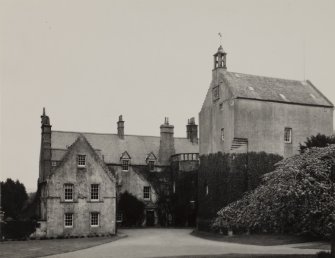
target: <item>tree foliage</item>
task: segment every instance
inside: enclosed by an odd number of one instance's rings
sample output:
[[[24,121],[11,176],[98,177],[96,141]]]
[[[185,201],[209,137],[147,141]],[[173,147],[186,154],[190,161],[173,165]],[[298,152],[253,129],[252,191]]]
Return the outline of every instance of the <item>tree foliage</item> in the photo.
[[[23,207],[28,198],[28,196],[24,185],[18,181],[18,180],[14,182],[13,180],[8,178],[5,182],[1,182],[1,204],[2,208],[5,213],[5,218],[7,218],[18,219],[21,213]]]
[[[335,144],[324,148],[312,148],[307,152],[284,160],[280,162],[274,171],[264,175],[262,183],[254,190],[246,194],[239,200],[226,206],[218,212],[218,216],[214,221],[212,225],[214,229],[225,229],[230,228],[236,231],[267,232],[275,232],[305,234],[330,238],[334,222],[333,218],[335,211]]]
[[[302,146],[302,144],[300,144],[300,153],[304,153],[307,149],[314,147],[325,147],[331,144],[335,144],[335,137],[333,136],[327,136],[319,133],[315,136],[312,136],[307,138],[307,139]]]
[[[139,200],[134,196],[126,191],[126,192],[122,193],[120,197],[118,205],[118,209],[122,212],[123,216],[123,222],[122,224],[126,226],[139,226],[142,224],[144,216],[144,210],[145,204]]]

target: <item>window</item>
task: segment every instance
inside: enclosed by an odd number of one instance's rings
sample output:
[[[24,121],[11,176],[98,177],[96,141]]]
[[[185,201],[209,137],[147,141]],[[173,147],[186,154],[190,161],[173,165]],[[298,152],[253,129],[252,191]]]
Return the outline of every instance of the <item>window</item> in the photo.
[[[125,159],[123,160],[122,161],[122,171],[128,171],[129,169],[129,160]]]
[[[287,143],[292,143],[292,128],[285,128],[284,133],[284,142]]]
[[[64,218],[64,226],[67,227],[73,227],[73,213],[65,213]]]
[[[151,187],[149,186],[144,186],[143,191],[143,196],[144,200],[150,200],[151,198]]]
[[[215,101],[219,99],[220,97],[219,90],[219,86],[215,86],[217,87],[214,87],[212,91],[213,95],[213,101]]]
[[[224,128],[221,128],[221,140],[224,141]]]
[[[73,201],[73,184],[65,184],[64,187],[64,200],[67,201]]]
[[[148,162],[149,170],[152,171],[154,171],[155,165],[155,161],[151,160],[149,161]]]
[[[176,191],[176,184],[177,183],[173,182],[173,193],[177,192]]]
[[[223,103],[220,103],[219,105],[219,109],[222,110],[223,110]]]
[[[99,184],[91,184],[91,201],[99,201]]]
[[[91,227],[95,227],[99,226],[99,213],[95,212],[94,212],[92,213],[91,214],[91,220],[90,218]]]
[[[57,161],[51,161],[51,165],[52,167],[56,167],[57,165]]]
[[[205,184],[205,194],[208,195],[209,193],[209,188],[207,184]]]
[[[86,165],[86,155],[78,155],[77,159],[77,163],[78,167],[85,167]]]

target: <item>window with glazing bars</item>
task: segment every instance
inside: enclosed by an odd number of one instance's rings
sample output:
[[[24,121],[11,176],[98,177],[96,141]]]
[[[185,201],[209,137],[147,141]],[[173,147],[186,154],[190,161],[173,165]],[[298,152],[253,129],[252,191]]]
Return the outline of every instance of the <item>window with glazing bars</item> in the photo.
[[[91,220],[91,225],[92,227],[97,226],[99,226],[99,213],[95,212],[94,212],[92,213],[91,214],[91,218],[90,222]]]
[[[122,171],[128,171],[129,169],[129,160],[125,160],[127,159],[123,160],[122,161]]]
[[[99,184],[91,184],[91,200],[94,201],[98,201],[99,199]]]
[[[86,165],[86,155],[78,155],[77,158],[77,165],[81,167],[85,167]]]
[[[64,187],[64,200],[67,201],[73,201],[73,184],[65,184]]]
[[[64,226],[67,227],[73,227],[73,213],[65,213],[64,218]]]
[[[144,186],[143,191],[143,198],[146,200],[150,200],[151,198],[150,194],[151,192],[151,187],[149,186]]]
[[[284,142],[287,143],[292,143],[292,128],[285,128],[284,133]]]

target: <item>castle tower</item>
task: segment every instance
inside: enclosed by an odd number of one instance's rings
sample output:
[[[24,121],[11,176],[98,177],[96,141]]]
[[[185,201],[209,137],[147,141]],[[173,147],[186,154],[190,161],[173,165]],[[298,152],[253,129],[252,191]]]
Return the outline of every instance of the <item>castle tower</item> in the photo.
[[[49,118],[46,114],[45,112],[45,108],[43,108],[43,113],[41,117],[41,147],[40,158],[39,179],[39,183],[44,182],[50,174],[51,170],[51,127]]]
[[[217,52],[213,55],[214,57],[214,70],[220,68],[225,70],[227,69],[226,64],[226,57],[227,53],[224,51],[222,46],[220,45]]]

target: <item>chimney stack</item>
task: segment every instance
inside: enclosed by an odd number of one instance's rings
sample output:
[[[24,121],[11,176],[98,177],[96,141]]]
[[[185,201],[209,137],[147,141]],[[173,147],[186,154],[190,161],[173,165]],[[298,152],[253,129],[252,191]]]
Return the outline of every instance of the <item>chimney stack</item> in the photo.
[[[159,156],[158,160],[161,165],[169,165],[170,159],[170,158],[174,153],[175,155],[174,138],[174,126],[169,124],[169,120],[166,116],[165,119],[164,123],[160,127],[160,139]]]
[[[189,119],[188,120],[188,124],[186,125],[187,133],[187,139],[188,139],[193,143],[198,143],[198,125],[195,124],[195,118],[193,117]]]
[[[117,123],[117,133],[120,139],[124,139],[124,122],[121,114],[119,117],[119,121]]]
[[[41,183],[45,181],[47,179],[51,172],[51,129],[50,120],[48,116],[46,115],[45,108],[43,108],[43,113],[41,117],[41,143],[40,158],[40,162],[39,177],[38,182]]]

